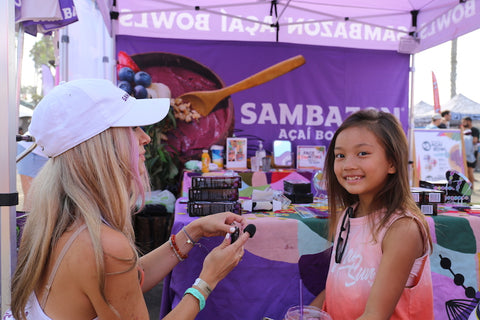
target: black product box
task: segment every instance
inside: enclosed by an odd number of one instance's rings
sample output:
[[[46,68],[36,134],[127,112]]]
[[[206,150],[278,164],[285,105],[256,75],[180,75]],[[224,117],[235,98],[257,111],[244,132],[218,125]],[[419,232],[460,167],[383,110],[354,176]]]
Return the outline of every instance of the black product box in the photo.
[[[419,204],[423,203],[424,192],[423,194],[423,192],[424,188],[415,187],[411,187],[411,193],[413,198],[415,202],[415,203]]]
[[[427,190],[424,191],[424,199],[423,203],[428,203],[430,204],[435,203],[445,203],[445,192],[440,190],[425,189]]]
[[[424,215],[437,215],[437,210],[438,204],[434,203],[429,203],[431,204],[417,204],[421,211]]]
[[[412,195],[416,203],[423,204],[441,203],[445,203],[445,195],[446,197],[445,191],[434,189],[419,187],[412,187],[411,190]]]
[[[205,216],[217,213],[229,211],[237,214],[241,215],[241,204],[237,201],[226,201],[222,202],[187,202],[187,211],[190,217],[194,217],[201,216]]]
[[[189,188],[189,201],[236,201],[239,197],[239,193],[238,188],[222,189],[197,189]]]
[[[241,186],[241,176],[194,176],[191,180],[191,184],[192,188],[197,189],[219,189],[240,188]]]
[[[313,193],[294,193],[284,192],[284,194],[287,198],[291,200],[291,202],[296,204],[299,203],[312,203],[313,201]]]
[[[294,194],[301,193],[306,194],[311,193],[311,183],[303,181],[297,180],[284,180],[284,192],[287,193]]]

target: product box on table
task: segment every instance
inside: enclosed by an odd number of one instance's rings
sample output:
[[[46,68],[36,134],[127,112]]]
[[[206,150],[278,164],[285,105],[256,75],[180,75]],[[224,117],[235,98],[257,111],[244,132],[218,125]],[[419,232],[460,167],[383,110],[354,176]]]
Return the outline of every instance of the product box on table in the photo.
[[[222,189],[197,189],[189,188],[189,201],[236,201],[239,197],[239,193],[238,188]]]
[[[437,215],[438,211],[438,204],[434,203],[430,203],[432,204],[417,204],[421,211],[424,215]]]
[[[412,187],[411,190],[412,195],[414,199],[417,204],[426,204],[445,203],[445,191],[427,188],[419,187]]]
[[[306,194],[311,193],[311,184],[312,183],[303,181],[297,180],[284,180],[284,192],[287,193],[294,194],[301,193]]]
[[[313,201],[313,193],[294,193],[284,192],[284,195],[289,199],[295,204],[302,203],[312,203]]]
[[[187,211],[190,217],[194,217],[201,216],[205,216],[217,213],[228,211],[232,212],[236,214],[241,214],[241,204],[237,201],[210,202],[206,201],[195,201],[193,202],[188,202],[187,207]]]
[[[415,203],[420,204],[423,202],[423,196],[424,196],[423,192],[424,188],[416,187],[411,187],[410,190],[413,198],[415,202]]]
[[[220,189],[237,188],[241,188],[241,176],[194,176],[191,180],[191,184],[192,188],[197,189]]]

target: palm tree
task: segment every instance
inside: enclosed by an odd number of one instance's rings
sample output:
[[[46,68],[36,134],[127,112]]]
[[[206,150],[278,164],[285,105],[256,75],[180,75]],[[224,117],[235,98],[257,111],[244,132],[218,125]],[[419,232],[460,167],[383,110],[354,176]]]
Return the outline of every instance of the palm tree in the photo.
[[[455,97],[456,95],[456,91],[457,63],[457,38],[456,38],[451,41],[451,72],[450,76],[451,88],[451,98]]]

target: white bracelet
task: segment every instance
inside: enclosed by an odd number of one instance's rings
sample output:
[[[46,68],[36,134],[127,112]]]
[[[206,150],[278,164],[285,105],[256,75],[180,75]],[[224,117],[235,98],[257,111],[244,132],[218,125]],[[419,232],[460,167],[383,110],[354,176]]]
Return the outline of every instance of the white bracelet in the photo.
[[[212,290],[206,282],[200,278],[197,278],[194,283],[193,285],[196,286],[202,290],[206,295],[206,297],[208,297],[212,291]]]

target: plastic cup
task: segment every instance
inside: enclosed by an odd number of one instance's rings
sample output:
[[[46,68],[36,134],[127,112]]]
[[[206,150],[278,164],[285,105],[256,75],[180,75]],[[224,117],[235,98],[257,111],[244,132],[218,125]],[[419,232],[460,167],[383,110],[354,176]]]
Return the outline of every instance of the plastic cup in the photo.
[[[332,320],[329,314],[316,307],[312,306],[303,306],[303,316],[301,316],[301,310],[300,306],[294,306],[289,308],[285,316],[284,320]]]
[[[224,153],[224,147],[219,145],[212,145],[210,149],[211,150],[212,158],[211,156],[212,163],[218,164],[217,165],[219,169],[223,168],[224,160],[224,156],[223,151]]]

